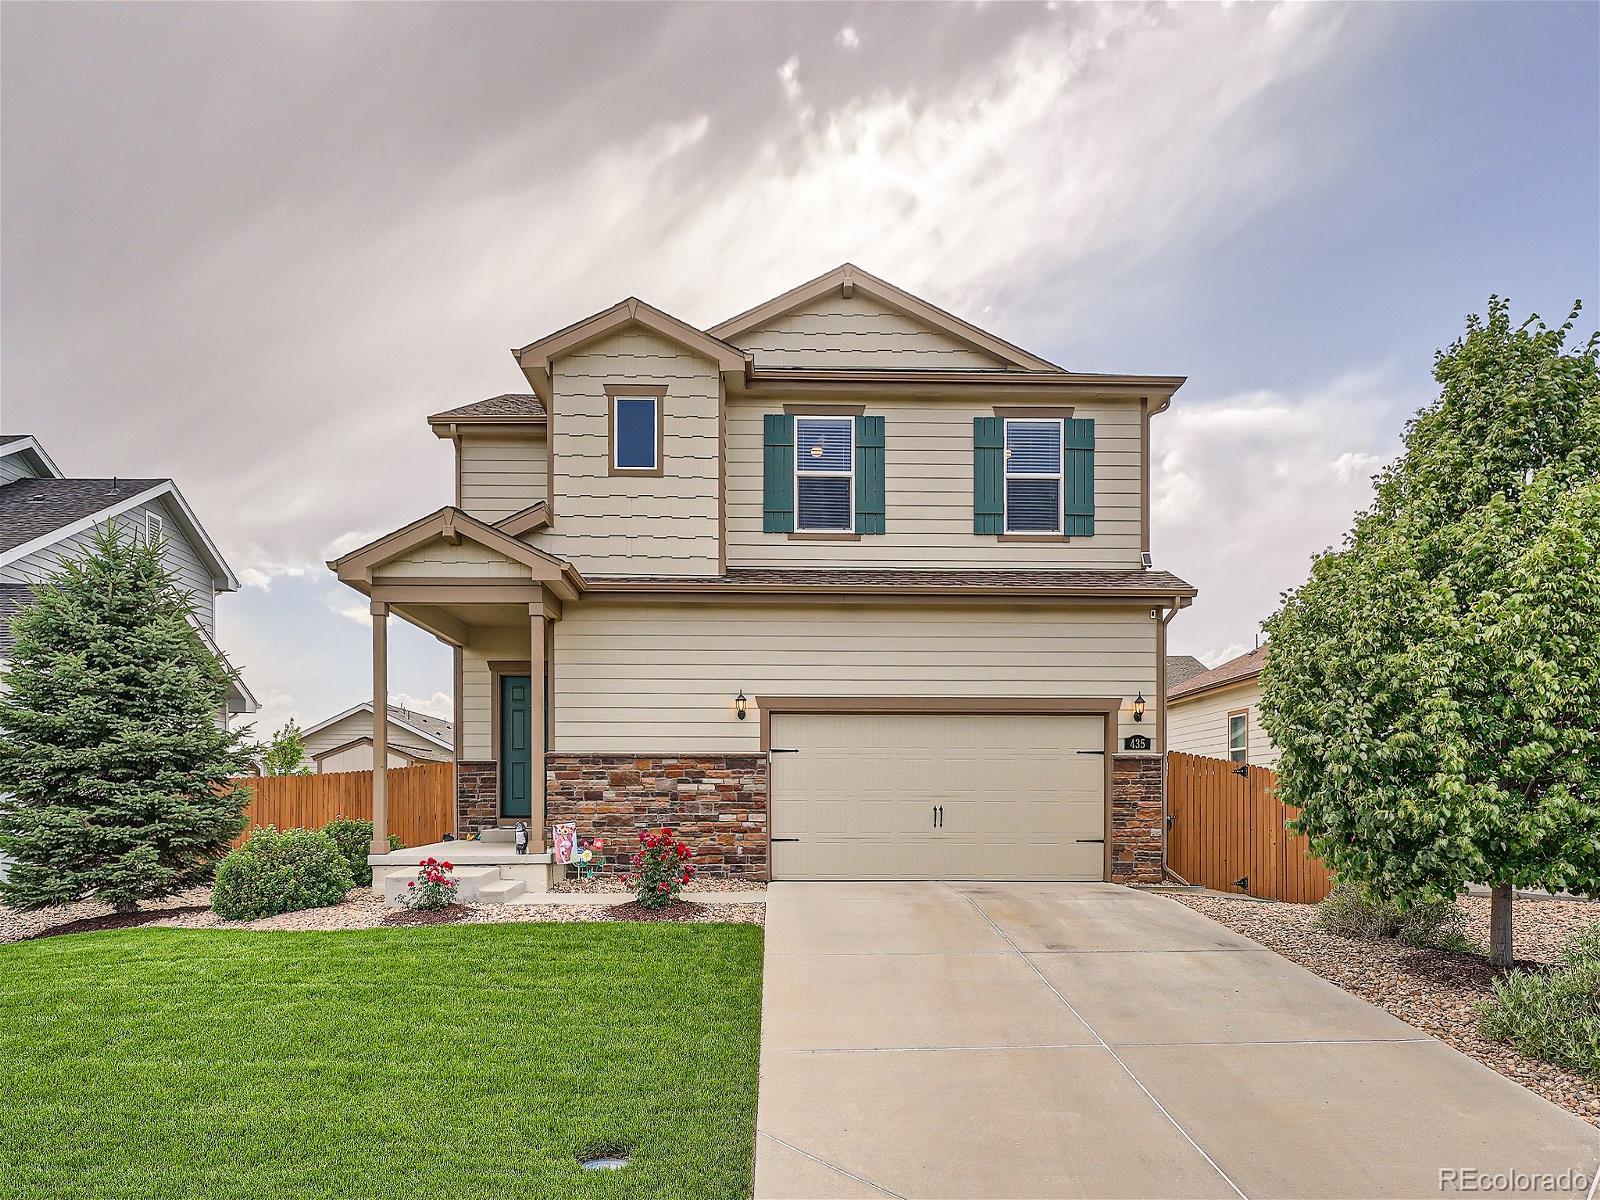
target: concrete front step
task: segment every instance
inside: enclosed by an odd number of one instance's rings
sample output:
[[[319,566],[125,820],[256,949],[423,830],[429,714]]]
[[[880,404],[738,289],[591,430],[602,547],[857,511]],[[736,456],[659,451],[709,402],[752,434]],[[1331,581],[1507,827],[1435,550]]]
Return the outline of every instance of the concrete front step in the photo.
[[[477,902],[484,905],[502,905],[516,902],[527,890],[527,884],[521,879],[499,879],[492,882],[480,885]]]
[[[470,903],[494,901],[479,901],[480,890],[484,887],[501,881],[499,870],[492,866],[468,866],[456,865],[451,873],[458,880],[457,899],[462,902]],[[418,866],[407,866],[387,871],[383,878],[385,902],[391,905],[398,905],[402,895],[411,890],[409,885],[418,879]]]

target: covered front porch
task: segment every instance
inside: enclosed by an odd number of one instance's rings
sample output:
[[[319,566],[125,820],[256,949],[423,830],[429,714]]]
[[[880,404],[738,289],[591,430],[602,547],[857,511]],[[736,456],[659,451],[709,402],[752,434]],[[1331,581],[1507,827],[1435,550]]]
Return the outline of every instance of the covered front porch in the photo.
[[[485,838],[476,844],[448,843],[454,861],[497,867],[546,863],[545,758],[550,736],[549,679],[553,624],[561,619],[563,604],[577,599],[583,581],[572,566],[456,509],[446,508],[330,563],[340,580],[369,597],[372,629],[373,711],[382,711],[389,693],[389,620],[394,616],[425,631],[452,648],[455,675],[457,836]],[[372,862],[376,868],[403,864],[389,851],[387,767],[374,769]],[[375,765],[387,762],[387,728],[379,721],[373,731]],[[518,824],[527,825],[528,855],[517,856],[511,833]],[[412,863],[428,847],[401,852]]]

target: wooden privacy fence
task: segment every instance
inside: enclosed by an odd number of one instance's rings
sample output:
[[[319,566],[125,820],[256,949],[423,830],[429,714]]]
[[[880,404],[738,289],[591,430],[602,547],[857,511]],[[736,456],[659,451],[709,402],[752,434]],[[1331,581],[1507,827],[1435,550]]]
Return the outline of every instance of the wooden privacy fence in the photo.
[[[339,816],[370,821],[372,813],[372,771],[358,771],[311,775],[242,777],[237,782],[255,792],[247,808],[248,829],[270,824],[280,828],[322,828]],[[391,768],[388,773],[387,820],[389,832],[399,836],[407,847],[439,841],[441,835],[454,829],[454,776],[451,762],[429,762],[402,768]]]
[[[1327,895],[1333,880],[1323,863],[1311,855],[1306,837],[1289,833],[1284,826],[1299,811],[1279,801],[1275,793],[1276,774],[1267,768],[1249,766],[1241,776],[1240,763],[1172,751],[1167,755],[1168,865],[1170,871],[1189,883],[1216,890],[1296,903],[1315,903]]]

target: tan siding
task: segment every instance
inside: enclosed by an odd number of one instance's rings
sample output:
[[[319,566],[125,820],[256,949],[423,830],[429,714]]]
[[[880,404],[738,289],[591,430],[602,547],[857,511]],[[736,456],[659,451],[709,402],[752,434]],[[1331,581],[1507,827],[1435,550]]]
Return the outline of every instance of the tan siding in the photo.
[[[494,523],[545,499],[547,468],[544,437],[515,437],[462,435],[460,448],[461,507],[470,514],[489,523]]]
[[[1228,758],[1227,722],[1229,713],[1248,707],[1248,762],[1253,766],[1274,767],[1280,754],[1259,722],[1260,689],[1257,683],[1252,680],[1235,686],[1167,704],[1168,749],[1217,758]]]
[[[718,527],[720,381],[714,365],[668,340],[633,328],[608,337],[552,364],[555,452],[555,524],[525,539],[573,563],[589,575],[714,575],[719,570]],[[667,388],[663,410],[663,474],[659,476],[610,476],[607,384],[664,384]]]
[[[763,413],[781,411],[781,402],[730,402],[728,414],[728,561],[730,566],[983,567],[1099,566],[1137,567],[1141,548],[1140,412],[1137,401],[1079,402],[1073,415],[1095,419],[1096,532],[1092,537],[1040,544],[1002,542],[972,533],[972,420],[993,414],[995,395],[969,400],[918,398],[872,399],[866,412],[885,416],[886,533],[851,542],[794,541],[762,531],[763,479]]]
[[[380,564],[374,568],[374,574],[386,578],[438,578],[467,577],[485,579],[529,579],[531,573],[525,565],[514,562],[495,550],[464,538],[454,546],[440,537],[435,541]]]
[[[733,339],[736,345],[755,352],[757,367],[968,369],[1002,369],[1004,363],[859,293],[848,301],[836,292],[774,319],[766,325]]]
[[[491,759],[493,753],[491,681],[490,663],[501,661],[526,661],[529,657],[529,627],[525,625],[519,627],[475,627],[469,630],[469,638],[462,654],[462,753],[465,760],[478,761]]]
[[[367,771],[373,768],[373,747],[366,742],[324,757],[316,765],[317,773],[326,774],[353,771]],[[391,751],[387,757],[390,767],[404,767],[410,765],[410,759]]]
[[[305,738],[305,763],[312,766],[316,755],[361,737],[372,737],[372,720],[367,712],[357,712]],[[449,751],[418,737],[413,733],[390,722],[389,736],[391,744],[426,758],[444,760],[450,757]],[[361,767],[330,767],[324,762],[323,771],[371,769],[371,747],[361,747],[367,757]]]
[[[739,723],[734,716],[734,693],[827,696],[1114,696],[1123,699],[1122,736],[1149,730],[1131,721],[1131,701],[1138,690],[1153,695],[1155,685],[1155,625],[1144,611],[1045,608],[1011,604],[970,608],[946,606],[689,605],[589,600],[570,606],[555,627],[555,747],[565,750],[650,750],[752,751],[759,748],[759,714]]]

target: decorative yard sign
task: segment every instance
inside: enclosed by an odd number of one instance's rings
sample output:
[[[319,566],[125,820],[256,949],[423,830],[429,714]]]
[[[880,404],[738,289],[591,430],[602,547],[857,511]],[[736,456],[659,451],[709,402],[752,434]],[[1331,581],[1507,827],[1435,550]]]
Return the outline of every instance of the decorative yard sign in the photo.
[[[551,827],[551,843],[554,863],[560,865],[570,864],[573,860],[576,850],[577,839],[575,823],[554,823]]]
[[[1131,751],[1149,751],[1152,747],[1152,742],[1150,737],[1141,734],[1129,735],[1124,740],[1124,749]]]

